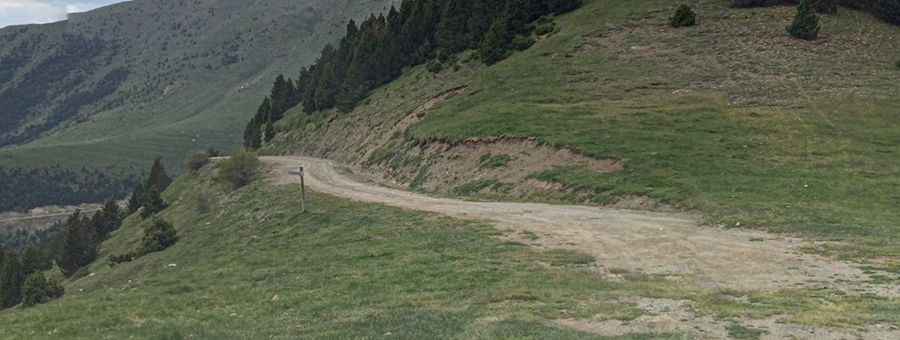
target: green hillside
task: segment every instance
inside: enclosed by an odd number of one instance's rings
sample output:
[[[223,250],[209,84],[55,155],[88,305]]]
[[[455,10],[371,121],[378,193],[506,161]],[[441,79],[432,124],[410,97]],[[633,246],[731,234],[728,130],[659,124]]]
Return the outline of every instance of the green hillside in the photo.
[[[611,276],[598,274],[594,258],[573,251],[540,249],[504,239],[516,236],[488,225],[312,194],[310,212],[300,214],[296,201],[300,194],[298,186],[273,186],[261,180],[232,193],[223,183],[212,181],[210,167],[198,175],[182,176],[164,195],[173,206],[159,215],[177,227],[179,241],[169,249],[112,267],[107,257],[133,251],[140,243],[144,227],[153,222],[133,216],[103,246],[100,259],[66,283],[66,297],[40,306],[1,311],[2,339],[86,339],[107,338],[164,339],[423,338],[460,339],[677,339],[697,337],[693,324],[732,334],[761,332],[751,324],[775,315],[798,327],[826,327],[867,329],[874,324],[898,325],[897,301],[874,297],[854,297],[826,290],[793,290],[759,293],[692,287],[660,277],[624,272]],[[607,337],[562,324],[569,320],[625,322],[655,315],[639,301],[689,301],[692,311],[684,329],[672,332],[646,331],[614,331],[620,335]]]
[[[395,0],[364,1],[276,0],[249,2],[236,0],[218,1],[164,1],[138,0],[118,4],[73,16],[67,21],[45,25],[14,26],[0,30],[0,127],[0,167],[47,167],[57,165],[69,168],[116,169],[114,175],[133,174],[157,156],[163,156],[171,168],[180,169],[180,164],[191,152],[212,147],[229,150],[239,145],[241,127],[255,111],[258,98],[268,91],[272,80],[280,73],[292,74],[315,59],[323,46],[339,38],[348,20],[387,10]]]
[[[784,32],[796,11],[794,7],[731,8],[728,1],[698,1],[693,5],[701,20],[698,26],[674,29],[667,23],[676,6],[666,1],[594,1],[556,20],[558,32],[540,37],[533,47],[489,68],[464,56],[438,74],[431,74],[423,67],[378,90],[353,112],[306,114],[296,108],[281,125],[281,137],[264,149],[277,153],[302,153],[324,156],[371,167],[412,188],[432,188],[439,193],[474,193],[477,197],[613,204],[636,199],[682,210],[701,212],[710,225],[753,227],[833,241],[816,250],[856,258],[890,259],[878,265],[898,270],[900,213],[896,188],[900,187],[900,129],[900,87],[895,86],[900,73],[894,65],[900,49],[900,30],[865,13],[842,8],[837,15],[822,16],[821,39],[811,42],[793,39]],[[454,161],[438,150],[471,150],[520,143],[533,139],[539,144],[568,149],[593,159],[619,161],[622,171],[599,172],[583,165],[562,163],[510,180],[503,171],[453,171]],[[534,181],[561,189],[561,193],[534,189]],[[445,94],[455,89],[462,93],[446,98]],[[512,159],[528,157],[509,153]]]

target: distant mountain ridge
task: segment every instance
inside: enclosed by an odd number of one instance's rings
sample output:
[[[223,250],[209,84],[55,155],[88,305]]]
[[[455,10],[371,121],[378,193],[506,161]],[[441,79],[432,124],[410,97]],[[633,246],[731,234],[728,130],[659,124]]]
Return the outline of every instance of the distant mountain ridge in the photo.
[[[31,169],[101,169],[123,182],[137,174],[158,156],[162,156],[170,169],[178,173],[181,162],[194,151],[212,148],[228,150],[240,144],[243,125],[255,113],[259,98],[269,91],[273,80],[280,74],[292,75],[315,60],[324,46],[339,40],[348,21],[387,11],[400,0],[193,0],[189,1],[135,0],[72,15],[69,20],[50,24],[13,26],[0,29],[0,169],[24,169],[18,173],[32,173]],[[10,190],[12,196],[30,195],[31,181],[23,179]],[[55,204],[49,201],[36,204]]]
[[[234,0],[165,1],[161,0],[136,0],[73,15],[66,21],[43,25],[12,26],[0,31],[0,145],[20,144],[33,141],[61,127],[89,119],[99,113],[117,110],[151,112],[159,108],[200,112],[213,102],[197,103],[195,94],[212,82],[220,87],[214,94],[224,95],[235,86],[261,76],[274,64],[308,64],[324,43],[332,39],[346,20],[388,8],[390,0],[373,1],[273,0],[249,2]],[[287,48],[305,40],[310,42],[311,52]]]

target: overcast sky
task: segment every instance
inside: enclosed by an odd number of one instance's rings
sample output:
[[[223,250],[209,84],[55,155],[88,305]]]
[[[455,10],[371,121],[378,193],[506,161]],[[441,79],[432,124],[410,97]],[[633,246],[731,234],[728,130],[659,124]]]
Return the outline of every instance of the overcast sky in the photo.
[[[0,0],[0,27],[11,25],[34,23],[46,23],[53,22],[65,19],[68,13],[81,12],[114,3],[126,1],[124,0]]]

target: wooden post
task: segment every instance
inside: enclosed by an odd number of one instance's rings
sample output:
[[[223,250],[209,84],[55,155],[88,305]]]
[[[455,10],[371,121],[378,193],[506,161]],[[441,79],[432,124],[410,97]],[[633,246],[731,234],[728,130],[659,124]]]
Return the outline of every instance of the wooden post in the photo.
[[[305,191],[305,182],[304,173],[304,169],[302,166],[299,168],[299,172],[301,187],[301,213],[305,213],[306,211],[305,202],[306,198]]]

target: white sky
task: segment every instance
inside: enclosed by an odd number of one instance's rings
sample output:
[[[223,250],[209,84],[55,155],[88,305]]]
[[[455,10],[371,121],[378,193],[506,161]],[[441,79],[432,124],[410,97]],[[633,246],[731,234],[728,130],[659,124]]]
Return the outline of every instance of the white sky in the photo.
[[[35,23],[46,23],[64,20],[68,13],[81,12],[118,2],[126,1],[124,0],[0,0],[0,27],[12,25]]]

